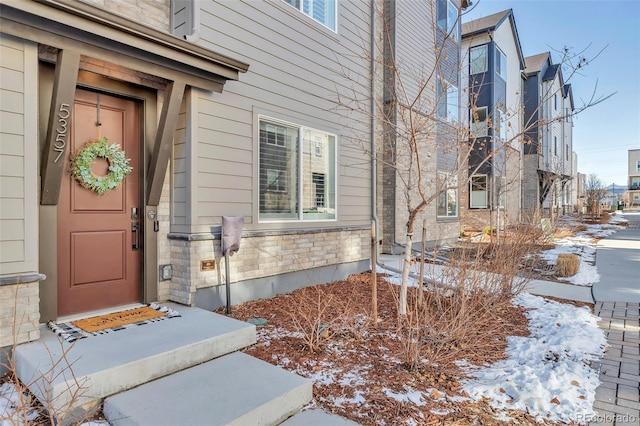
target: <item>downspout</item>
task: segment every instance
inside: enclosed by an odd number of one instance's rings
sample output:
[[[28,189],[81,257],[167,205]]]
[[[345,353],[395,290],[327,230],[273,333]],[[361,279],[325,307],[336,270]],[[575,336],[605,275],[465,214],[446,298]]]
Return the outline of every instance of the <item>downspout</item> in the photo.
[[[371,213],[373,238],[375,238],[375,253],[372,253],[373,259],[376,259],[376,265],[371,264],[373,269],[376,266],[383,266],[379,260],[379,219],[377,215],[377,165],[376,128],[376,98],[375,100],[376,86],[375,82],[376,76],[376,61],[375,57],[376,47],[376,16],[377,14],[375,4],[377,3],[373,0],[370,3],[371,22],[370,43],[371,58],[370,61],[371,83],[370,111],[370,138],[371,160]]]
[[[372,230],[373,236],[376,240],[375,247],[372,251],[372,260],[375,258],[375,266],[373,260],[371,266],[373,271],[376,266],[380,266],[381,268],[398,274],[403,274],[402,270],[385,264],[379,260],[379,218],[377,214],[377,161],[376,138],[375,129],[376,125],[375,68],[376,62],[375,58],[376,46],[376,15],[375,0],[371,0],[370,6],[371,20],[371,31],[370,40],[371,58],[370,63],[371,73],[370,124],[371,128],[370,130],[371,168],[371,210]],[[423,286],[428,284],[442,286],[447,285],[432,279],[423,278]],[[418,274],[410,272],[408,276],[414,279],[419,279]],[[470,1],[467,5],[471,5]]]
[[[402,274],[402,270],[385,264],[380,261],[379,252],[379,219],[377,213],[377,170],[376,123],[376,103],[375,92],[376,86],[375,82],[376,74],[376,61],[375,57],[376,47],[376,18],[377,14],[375,6],[376,0],[371,0],[370,12],[371,14],[371,27],[370,44],[371,54],[370,67],[371,71],[370,124],[370,130],[371,168],[371,214],[373,238],[375,238],[375,249],[372,244],[372,260],[375,259],[375,266],[373,260],[371,265],[372,271],[377,266],[398,274]],[[415,273],[409,273],[410,278],[419,279]],[[423,283],[433,283],[434,281],[425,279]]]

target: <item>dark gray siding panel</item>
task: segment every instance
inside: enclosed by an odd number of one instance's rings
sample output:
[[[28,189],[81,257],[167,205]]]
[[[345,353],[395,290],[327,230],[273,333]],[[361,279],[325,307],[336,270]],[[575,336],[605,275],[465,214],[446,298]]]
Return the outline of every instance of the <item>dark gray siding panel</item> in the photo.
[[[524,105],[525,109],[524,116],[525,143],[524,150],[524,154],[534,154],[538,153],[538,129],[537,125],[539,120],[539,85],[538,75],[534,75],[529,77],[524,83]]]

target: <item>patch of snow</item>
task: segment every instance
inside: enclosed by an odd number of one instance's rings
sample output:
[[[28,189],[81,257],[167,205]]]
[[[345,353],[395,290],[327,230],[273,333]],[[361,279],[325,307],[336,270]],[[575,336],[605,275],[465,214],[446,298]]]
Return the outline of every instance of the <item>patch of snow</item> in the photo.
[[[3,418],[0,418],[0,426],[9,426],[23,424],[23,420],[31,421],[35,420],[40,416],[31,406],[25,406],[28,400],[27,396],[19,391],[13,383],[5,382],[0,387],[0,414]]]
[[[388,396],[400,402],[410,402],[418,406],[422,406],[426,405],[423,393],[410,388],[404,393],[398,393],[391,390],[387,388],[383,388],[383,392]]]
[[[470,371],[471,379],[462,382],[464,389],[474,399],[490,398],[492,407],[499,409],[511,409],[527,411],[539,419],[566,422],[584,420],[596,415],[593,406],[596,388],[599,384],[598,373],[589,366],[589,362],[601,358],[607,345],[604,332],[597,327],[598,318],[592,315],[588,309],[560,303],[526,293],[514,297],[514,304],[530,309],[526,314],[529,319],[530,337],[508,337],[507,359],[496,362],[491,367]]]

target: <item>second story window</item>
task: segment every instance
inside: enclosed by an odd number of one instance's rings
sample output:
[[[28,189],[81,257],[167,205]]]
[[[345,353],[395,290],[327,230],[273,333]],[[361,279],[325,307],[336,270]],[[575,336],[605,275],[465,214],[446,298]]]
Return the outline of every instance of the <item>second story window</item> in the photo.
[[[505,80],[506,80],[507,76],[507,68],[506,57],[504,53],[500,49],[496,47],[495,62],[495,69],[497,74]]]
[[[299,10],[306,15],[336,32],[337,0],[283,0],[287,3]]]
[[[437,112],[439,117],[451,122],[458,122],[458,107],[459,103],[458,98],[458,88],[454,85],[441,78],[438,79],[437,92],[438,108]]]
[[[472,47],[469,52],[470,68],[470,74],[482,73],[487,71],[487,45],[482,45],[480,46]]]
[[[494,130],[494,137],[503,141],[507,141],[507,129],[508,125],[507,120],[506,113],[499,109],[495,110],[495,119],[493,124]]]
[[[445,32],[455,41],[459,41],[458,10],[452,2],[448,0],[437,0],[437,24],[439,28]]]
[[[471,126],[470,130],[471,134],[471,137],[480,137],[487,136],[488,125],[487,120],[487,107],[479,107],[476,109],[471,111]]]

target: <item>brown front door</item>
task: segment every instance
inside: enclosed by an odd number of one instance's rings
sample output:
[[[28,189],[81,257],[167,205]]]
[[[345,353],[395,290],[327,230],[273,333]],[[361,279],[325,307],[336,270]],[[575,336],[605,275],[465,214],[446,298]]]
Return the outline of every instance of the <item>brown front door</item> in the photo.
[[[80,89],[77,89],[70,125],[70,143],[65,164],[70,165],[70,154],[81,148],[88,140],[106,137],[109,144],[119,144],[133,169],[118,187],[101,195],[80,185],[70,174],[68,168],[63,175],[57,212],[58,220],[57,232],[58,262],[58,316],[66,315],[140,301],[141,242],[142,238],[140,226],[145,221],[135,217],[140,215],[140,169],[139,164],[140,136],[138,104],[134,101]],[[108,162],[99,158],[93,163],[92,170],[97,175],[107,175]]]

